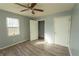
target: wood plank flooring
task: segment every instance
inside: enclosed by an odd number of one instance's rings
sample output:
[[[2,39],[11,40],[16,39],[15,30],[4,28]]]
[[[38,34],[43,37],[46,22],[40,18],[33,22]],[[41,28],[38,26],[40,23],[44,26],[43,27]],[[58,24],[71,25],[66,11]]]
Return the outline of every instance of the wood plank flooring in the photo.
[[[0,50],[0,56],[69,56],[69,52],[67,47],[59,46],[61,45],[52,44],[48,44],[46,43],[42,40],[37,40],[33,41],[29,41],[18,44],[2,50]]]

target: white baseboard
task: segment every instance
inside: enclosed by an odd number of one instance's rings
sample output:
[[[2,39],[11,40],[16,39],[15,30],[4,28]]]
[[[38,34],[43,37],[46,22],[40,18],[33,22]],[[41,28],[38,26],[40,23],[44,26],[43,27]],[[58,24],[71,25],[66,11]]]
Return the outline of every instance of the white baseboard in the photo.
[[[63,45],[55,43],[53,43],[64,47],[68,47],[68,45]]]
[[[65,46],[63,47],[68,47],[68,49],[71,57],[72,55],[71,50],[69,46]],[[62,46],[64,45],[56,44],[58,45]],[[53,43],[55,44],[57,43]]]
[[[71,57],[72,55],[71,50],[69,46],[68,47],[70,55]]]
[[[0,50],[7,48],[20,43],[27,41],[28,40],[22,40],[24,41],[20,41],[10,45],[0,48]]]

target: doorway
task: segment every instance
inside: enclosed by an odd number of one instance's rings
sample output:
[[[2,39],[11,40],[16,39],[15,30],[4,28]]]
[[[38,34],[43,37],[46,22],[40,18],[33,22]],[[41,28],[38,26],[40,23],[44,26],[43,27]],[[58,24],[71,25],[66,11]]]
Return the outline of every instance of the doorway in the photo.
[[[45,25],[44,21],[38,21],[38,39],[43,39],[44,41],[44,23]]]

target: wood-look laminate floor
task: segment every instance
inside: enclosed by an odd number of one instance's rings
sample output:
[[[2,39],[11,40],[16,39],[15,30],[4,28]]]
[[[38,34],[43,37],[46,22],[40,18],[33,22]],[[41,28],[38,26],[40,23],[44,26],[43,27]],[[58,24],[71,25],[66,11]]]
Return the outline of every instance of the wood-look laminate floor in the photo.
[[[69,52],[67,47],[59,46],[61,45],[52,44],[48,44],[46,43],[42,40],[38,40],[34,41],[29,41],[18,44],[2,50],[0,50],[0,56],[69,56]]]

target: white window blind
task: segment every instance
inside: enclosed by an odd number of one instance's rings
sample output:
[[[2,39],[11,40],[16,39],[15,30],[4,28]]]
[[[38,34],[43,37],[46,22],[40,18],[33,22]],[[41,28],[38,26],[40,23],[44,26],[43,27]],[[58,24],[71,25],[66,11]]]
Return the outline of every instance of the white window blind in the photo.
[[[8,31],[8,35],[11,36],[19,35],[20,34],[19,27],[19,20],[15,18],[8,18],[6,19],[7,21],[7,25]]]

